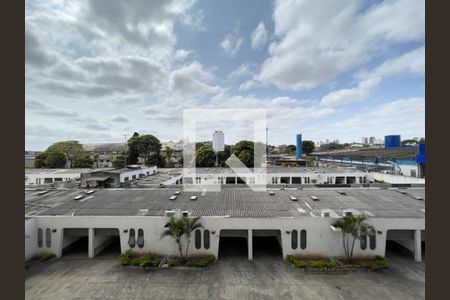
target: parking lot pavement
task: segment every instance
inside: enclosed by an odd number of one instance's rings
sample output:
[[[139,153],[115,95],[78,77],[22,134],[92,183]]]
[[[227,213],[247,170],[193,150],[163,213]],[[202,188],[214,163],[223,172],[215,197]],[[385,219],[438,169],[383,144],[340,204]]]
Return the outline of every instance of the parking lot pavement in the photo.
[[[191,270],[122,268],[116,259],[58,259],[34,265],[26,271],[25,284],[25,299],[371,299],[425,299],[425,263],[417,263],[410,259],[391,255],[391,269],[383,272],[359,272],[336,275],[304,273],[291,267],[280,259],[264,258],[248,261],[244,259],[233,259],[217,261],[208,268]]]

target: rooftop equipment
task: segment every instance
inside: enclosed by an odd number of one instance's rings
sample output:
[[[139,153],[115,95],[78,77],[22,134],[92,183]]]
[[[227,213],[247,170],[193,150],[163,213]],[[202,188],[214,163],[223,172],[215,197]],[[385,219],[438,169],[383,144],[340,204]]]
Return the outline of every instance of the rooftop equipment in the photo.
[[[268,192],[270,196],[271,195],[275,195],[275,192],[271,190],[271,191]]]
[[[86,194],[91,194],[95,192],[95,190],[90,190],[86,191]]]
[[[298,198],[296,196],[292,195],[289,196],[290,200],[294,201],[298,201]]]
[[[178,195],[182,192],[178,190],[174,192],[174,195]]]
[[[83,198],[83,195],[78,195],[74,197],[74,200],[79,200]]]
[[[330,217],[330,212],[323,212],[322,215],[322,217]]]
[[[198,196],[194,195],[190,197],[190,200],[195,200],[198,198],[196,197]]]
[[[182,211],[182,216],[184,217],[188,217],[189,215],[189,211]]]
[[[311,195],[310,198],[314,201],[319,201],[319,198],[317,196]]]
[[[169,200],[170,199],[171,200],[174,200],[178,197],[176,195],[170,196]]]
[[[174,211],[172,210],[170,211],[165,211],[165,214],[163,214],[167,217],[171,217],[174,216]]]

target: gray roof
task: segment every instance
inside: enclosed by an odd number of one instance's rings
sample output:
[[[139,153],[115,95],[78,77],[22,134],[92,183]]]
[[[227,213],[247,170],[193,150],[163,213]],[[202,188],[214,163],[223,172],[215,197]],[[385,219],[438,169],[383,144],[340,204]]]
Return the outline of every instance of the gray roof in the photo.
[[[373,217],[424,218],[425,201],[414,198],[415,195],[425,198],[424,188],[415,188],[401,189],[407,193],[402,195],[399,189],[363,188],[306,188],[302,190],[276,190],[275,195],[271,195],[267,192],[255,192],[247,188],[224,188],[219,192],[207,192],[202,196],[202,192],[192,192],[182,191],[173,202],[169,198],[177,189],[166,188],[164,189],[101,189],[90,195],[85,196],[86,200],[81,202],[73,199],[80,191],[52,192],[39,196],[46,202],[51,202],[59,201],[60,205],[39,212],[38,215],[99,215],[126,216],[143,215],[139,210],[148,209],[146,215],[155,216],[163,216],[165,211],[178,209],[190,211],[193,215],[206,216],[253,217],[257,218],[272,217],[311,217],[311,213],[316,216],[320,216],[322,209],[330,209],[340,215],[347,209],[354,209]],[[289,195],[295,195],[299,201],[291,201]],[[310,196],[317,196],[320,201],[313,201]],[[194,202],[189,199],[192,195],[198,196]],[[338,191],[345,192],[345,196],[337,192]],[[306,213],[301,213],[298,209],[303,209]],[[52,201],[52,198],[60,199]]]
[[[269,174],[280,173],[278,174],[289,173],[297,173],[301,174],[312,173],[365,173],[355,168],[333,168],[327,167],[329,168],[321,167],[267,167],[265,171]],[[195,168],[195,172],[199,174],[220,174],[224,173],[226,174],[230,173],[234,173],[232,169],[228,168],[221,168]],[[180,172],[184,171],[180,167]]]

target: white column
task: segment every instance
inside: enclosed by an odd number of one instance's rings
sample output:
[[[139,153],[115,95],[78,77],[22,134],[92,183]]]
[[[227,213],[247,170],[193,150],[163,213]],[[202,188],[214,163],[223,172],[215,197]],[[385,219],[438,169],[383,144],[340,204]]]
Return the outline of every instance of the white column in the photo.
[[[253,242],[252,231],[250,228],[248,231],[248,260],[252,260],[253,258]]]
[[[90,258],[94,258],[95,252],[94,232],[94,228],[89,228],[88,231],[89,232],[88,239],[88,257]]]
[[[422,261],[421,244],[421,231],[419,230],[415,230],[414,235],[414,247],[415,245],[414,253],[414,257],[416,262],[420,262]]]

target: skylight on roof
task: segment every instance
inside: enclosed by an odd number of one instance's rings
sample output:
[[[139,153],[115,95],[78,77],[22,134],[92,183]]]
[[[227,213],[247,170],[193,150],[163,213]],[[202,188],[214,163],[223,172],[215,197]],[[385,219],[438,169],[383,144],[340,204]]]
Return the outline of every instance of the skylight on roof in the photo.
[[[316,196],[312,195],[310,197],[313,201],[317,201],[320,199]]]
[[[289,196],[290,200],[295,201],[299,200],[298,199],[296,196],[292,195]]]
[[[174,192],[174,195],[178,195],[182,192],[178,190]]]
[[[74,199],[75,200],[79,200],[84,197],[82,196],[84,195],[77,195],[79,196],[75,196]]]
[[[174,200],[178,197],[176,195],[172,195],[172,197],[171,195],[169,199],[172,200]]]
[[[194,195],[190,197],[190,200],[195,200],[198,198],[196,197],[198,196]]]

